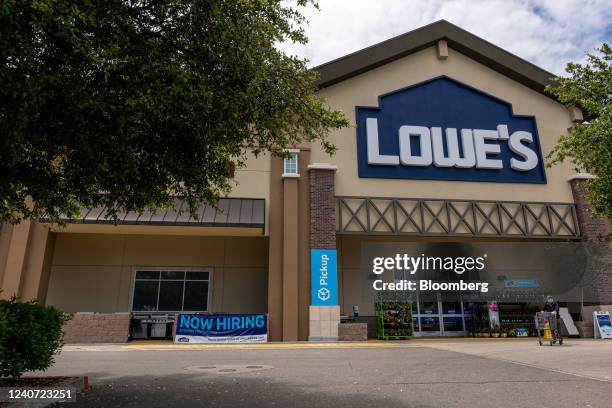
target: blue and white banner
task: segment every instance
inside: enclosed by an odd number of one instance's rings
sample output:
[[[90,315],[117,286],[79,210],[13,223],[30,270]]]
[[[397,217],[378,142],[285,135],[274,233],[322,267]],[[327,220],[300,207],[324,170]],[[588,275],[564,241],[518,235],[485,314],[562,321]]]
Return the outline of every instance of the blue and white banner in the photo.
[[[514,114],[511,104],[448,77],[442,76],[380,96],[377,107],[356,107],[358,167],[358,175],[362,178],[408,179],[517,183],[547,183],[535,117]]]
[[[316,306],[336,306],[338,302],[337,263],[336,256],[336,250],[330,249],[311,249],[311,305]]]
[[[612,339],[612,324],[609,312],[595,311],[594,314],[594,326],[595,338]]]
[[[186,314],[180,313],[176,323],[176,331],[174,339],[175,343],[267,343],[268,323],[267,314]]]

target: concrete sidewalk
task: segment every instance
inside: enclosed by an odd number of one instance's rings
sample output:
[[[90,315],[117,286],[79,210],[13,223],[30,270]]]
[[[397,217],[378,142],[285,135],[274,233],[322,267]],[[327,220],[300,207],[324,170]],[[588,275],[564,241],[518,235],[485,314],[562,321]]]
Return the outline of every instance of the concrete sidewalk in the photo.
[[[64,353],[79,352],[109,352],[175,351],[254,350],[347,349],[376,349],[423,348],[460,353],[543,369],[600,381],[612,382],[612,340],[574,339],[565,339],[564,346],[539,346],[536,338],[488,339],[463,338],[459,339],[414,339],[406,341],[382,341],[374,340],[366,342],[306,342],[250,344],[175,344],[170,341],[141,341],[124,344],[98,344],[66,345],[63,349]]]
[[[514,342],[498,342],[494,341],[473,343],[458,341],[436,342],[428,342],[426,347],[483,357],[535,367],[597,380],[612,382],[612,340],[572,339],[564,339],[564,346],[539,346],[535,338],[530,341]]]
[[[174,345],[170,343],[152,343],[66,346],[51,369],[37,375],[87,375],[93,388],[79,395],[76,402],[65,404],[67,408],[86,407],[166,407],[170,406],[223,407],[295,407],[299,408],[412,407],[503,408],[530,407],[573,408],[577,407],[610,408],[612,342],[581,340],[570,340],[562,347],[538,346],[535,339],[510,341],[498,340],[445,340],[414,340],[403,342],[331,343],[271,343],[260,345]]]

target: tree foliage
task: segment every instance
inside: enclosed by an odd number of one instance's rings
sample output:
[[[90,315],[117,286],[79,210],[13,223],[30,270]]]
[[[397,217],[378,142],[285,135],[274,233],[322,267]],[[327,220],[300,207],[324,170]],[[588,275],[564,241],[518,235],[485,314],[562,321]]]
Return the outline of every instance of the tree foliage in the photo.
[[[0,377],[21,377],[26,371],[45,370],[54,363],[54,357],[59,351],[63,343],[63,326],[72,316],[50,306],[43,306],[34,301],[28,302],[19,302],[14,298],[7,300],[0,300]]]
[[[283,41],[305,42],[302,14],[281,0],[135,0],[4,0],[0,4],[0,221],[16,222],[24,218],[45,215],[55,221],[62,212],[75,217],[82,207],[106,206],[115,212],[168,206],[175,195],[187,200],[193,211],[200,201],[212,201],[229,190],[228,169],[244,165],[246,151],[282,154],[285,149],[304,140],[318,142],[331,154],[335,148],[325,138],[330,130],[348,125],[343,113],[329,109],[316,94],[315,74],[307,69],[305,61],[280,52],[274,45]],[[300,7],[312,1],[299,0]]]
[[[598,50],[598,54],[587,54],[586,64],[570,63],[565,67],[569,77],[556,78],[556,83],[546,89],[568,106],[577,106],[582,108],[586,118],[585,122],[573,125],[568,135],[563,135],[548,157],[550,166],[569,158],[577,171],[589,173],[597,177],[587,180],[589,202],[595,215],[612,216],[612,47],[605,42]]]

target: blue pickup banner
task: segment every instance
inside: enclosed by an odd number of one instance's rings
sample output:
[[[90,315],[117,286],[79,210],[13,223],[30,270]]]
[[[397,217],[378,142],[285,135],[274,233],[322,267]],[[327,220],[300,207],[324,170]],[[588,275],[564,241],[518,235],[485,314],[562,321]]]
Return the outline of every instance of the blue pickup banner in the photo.
[[[337,262],[336,257],[336,250],[330,249],[311,249],[311,301],[313,306],[334,306],[338,304]]]
[[[267,342],[268,324],[267,314],[192,314],[180,313],[176,322],[176,331],[174,339],[175,343],[262,343]]]

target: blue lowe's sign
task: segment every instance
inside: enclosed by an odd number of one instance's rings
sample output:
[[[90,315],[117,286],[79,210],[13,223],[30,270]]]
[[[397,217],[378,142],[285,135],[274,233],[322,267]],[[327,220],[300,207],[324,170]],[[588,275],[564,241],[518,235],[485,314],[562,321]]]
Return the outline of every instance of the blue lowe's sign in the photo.
[[[336,250],[324,249],[311,249],[311,304],[314,306],[334,306],[338,304],[337,264],[336,257]]]
[[[190,314],[180,313],[176,323],[175,343],[259,343],[267,341],[267,331],[268,323],[266,314]]]
[[[546,183],[546,178],[535,118],[531,116],[514,115],[510,104],[447,77],[438,77],[379,97],[379,107],[356,107],[358,162],[358,175],[363,178],[382,178],[448,180],[519,183]]]

